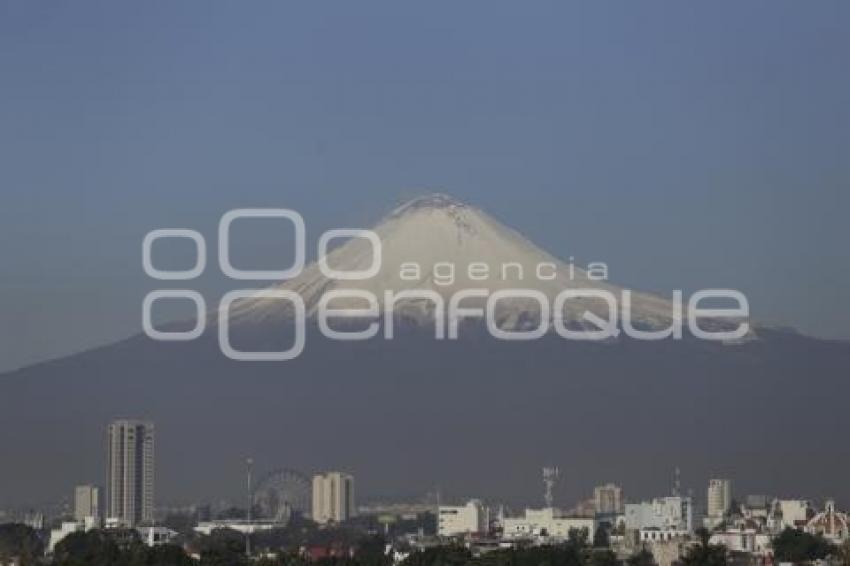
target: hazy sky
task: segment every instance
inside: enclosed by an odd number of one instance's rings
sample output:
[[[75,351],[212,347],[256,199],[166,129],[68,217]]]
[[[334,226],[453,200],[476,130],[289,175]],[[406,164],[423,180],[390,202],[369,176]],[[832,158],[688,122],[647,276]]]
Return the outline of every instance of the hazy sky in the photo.
[[[245,205],[294,207],[305,216],[311,240],[330,227],[367,226],[401,199],[429,190],[442,190],[480,206],[558,256],[608,262],[613,281],[655,291],[716,286],[739,288],[749,296],[756,317],[820,336],[850,338],[847,280],[850,275],[850,64],[850,8],[845,2],[586,2],[486,2],[481,2],[124,3],[68,3],[2,2],[0,12],[0,371],[100,344],[139,331],[141,297],[157,285],[141,272],[142,236],[152,228],[186,226],[211,234],[222,212]],[[229,287],[207,277],[193,285],[214,295]],[[269,243],[252,248],[259,259],[274,249]]]

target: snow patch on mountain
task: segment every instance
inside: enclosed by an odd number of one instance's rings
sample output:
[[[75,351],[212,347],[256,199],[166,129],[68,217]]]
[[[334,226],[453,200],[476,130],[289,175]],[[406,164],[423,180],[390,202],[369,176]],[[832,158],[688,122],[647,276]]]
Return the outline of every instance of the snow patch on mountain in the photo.
[[[332,290],[356,290],[369,292],[377,298],[380,310],[384,313],[384,291],[432,291],[440,295],[447,306],[452,295],[463,289],[485,289],[488,293],[510,289],[532,289],[543,293],[552,305],[556,295],[565,289],[599,289],[608,291],[620,299],[623,289],[606,281],[594,280],[584,269],[559,259],[538,247],[519,233],[494,219],[480,209],[458,201],[445,194],[431,194],[410,201],[396,208],[372,229],[382,243],[382,266],[375,276],[365,280],[337,280],[326,277],[315,262],[306,267],[297,278],[277,284],[274,288],[295,291],[303,298],[308,316],[314,318],[322,295]],[[291,315],[291,306],[288,302],[270,298],[252,297],[233,304],[230,318],[231,324],[268,322]],[[631,313],[634,326],[655,329],[668,327],[672,319],[673,302],[650,294],[633,292]],[[327,264],[337,271],[359,271],[368,269],[372,263],[372,245],[364,238],[352,238],[328,254]],[[497,314],[498,325],[506,329],[518,329],[533,324],[539,315],[537,303],[531,299],[500,299]],[[564,314],[565,323],[577,327],[587,327],[583,316],[587,311],[606,317],[608,306],[599,299],[586,298],[567,301]],[[433,301],[414,298],[398,300],[394,312],[424,324],[433,324]],[[366,302],[359,298],[338,298],[331,302],[331,308],[365,308]],[[480,306],[483,301],[466,298],[463,307]],[[419,277],[412,277],[414,264],[419,267]]]

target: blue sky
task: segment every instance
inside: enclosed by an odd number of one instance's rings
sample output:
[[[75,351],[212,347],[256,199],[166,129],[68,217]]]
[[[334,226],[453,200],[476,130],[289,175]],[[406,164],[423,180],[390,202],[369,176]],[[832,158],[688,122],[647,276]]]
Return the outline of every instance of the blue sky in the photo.
[[[558,256],[608,262],[614,282],[656,291],[720,286],[742,289],[749,297],[756,317],[824,337],[850,338],[847,282],[849,274],[850,94],[848,5],[840,2],[584,2],[330,2],[40,3],[20,1],[0,5],[0,371],[99,344],[139,331],[141,298],[156,285],[141,272],[140,246],[144,234],[153,228],[187,226],[212,234],[220,214],[234,206],[283,206],[302,212],[312,239],[331,227],[367,226],[403,198],[438,189],[480,206]],[[213,295],[225,289],[224,282],[206,278],[197,286]],[[257,245],[258,258],[271,250]]]

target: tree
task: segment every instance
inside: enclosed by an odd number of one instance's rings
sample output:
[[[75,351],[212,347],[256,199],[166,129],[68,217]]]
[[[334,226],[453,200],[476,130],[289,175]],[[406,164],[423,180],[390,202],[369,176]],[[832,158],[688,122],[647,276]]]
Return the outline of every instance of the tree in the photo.
[[[117,530],[112,531],[100,530],[73,533],[64,538],[54,549],[54,563],[58,566],[111,566],[116,564],[129,565],[144,564],[142,555],[144,547],[135,531]]]
[[[12,523],[8,524],[0,525],[0,563],[11,562],[11,558],[19,558],[22,566],[26,566],[36,563],[43,553],[43,544],[35,530],[25,525]]]
[[[593,541],[593,546],[596,548],[607,548],[610,546],[609,525],[608,523],[601,523],[596,530],[594,534]]]
[[[614,552],[608,549],[602,550],[597,549],[591,553],[589,562],[590,566],[618,566],[620,562]]]
[[[846,540],[838,549],[838,554],[839,564],[842,566],[850,566],[850,540]]]
[[[690,547],[682,559],[682,563],[686,566],[725,566],[727,563],[727,554],[726,547],[722,545],[714,545],[710,543],[710,534],[707,529],[701,528],[696,532],[700,540],[698,545]]]
[[[574,529],[576,528],[569,529],[568,536],[568,543],[580,549],[584,547],[588,543],[589,534],[588,529],[584,527],[580,529]]]
[[[628,566],[656,566],[653,554],[644,548],[640,550],[627,559]]]
[[[452,545],[445,545],[416,552],[407,557],[402,563],[402,566],[462,566],[468,564],[472,561],[472,556],[468,549],[460,546]]]
[[[96,530],[72,533],[62,540],[55,548],[53,565],[62,566],[191,566],[195,562],[177,545],[146,546],[140,539],[135,530]]]
[[[200,565],[205,566],[240,566],[249,562],[245,555],[245,542],[244,535],[232,529],[216,529],[208,536],[203,538],[199,541]]]
[[[386,542],[383,536],[377,535],[366,538],[361,541],[357,548],[354,558],[356,563],[361,566],[388,566],[392,564],[392,557],[387,554],[386,549]]]
[[[169,544],[152,547],[145,552],[145,564],[148,566],[193,566],[195,563],[183,550],[180,546]]]
[[[777,561],[797,563],[827,558],[836,548],[820,535],[813,535],[791,528],[787,528],[773,540],[774,557]]]

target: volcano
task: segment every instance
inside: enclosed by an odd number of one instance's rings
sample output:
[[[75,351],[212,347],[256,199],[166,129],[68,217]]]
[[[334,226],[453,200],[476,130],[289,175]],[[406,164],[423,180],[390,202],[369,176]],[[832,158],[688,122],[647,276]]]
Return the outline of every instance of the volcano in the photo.
[[[532,342],[509,342],[493,338],[472,320],[454,341],[434,339],[434,302],[415,297],[402,299],[396,338],[342,342],[325,339],[315,328],[321,298],[331,290],[354,289],[374,294],[383,313],[385,291],[426,290],[448,302],[456,292],[478,287],[489,293],[523,286],[551,299],[563,289],[592,288],[621,295],[624,290],[596,274],[593,266],[577,266],[547,253],[480,210],[444,195],[427,195],[394,209],[373,230],[383,244],[379,273],[366,279],[341,281],[324,275],[316,264],[272,288],[294,291],[303,299],[309,322],[307,346],[298,358],[279,363],[237,362],[224,356],[219,347],[216,312],[211,312],[205,334],[190,342],[157,342],[142,334],[123,341],[0,376],[0,503],[13,504],[60,499],[77,483],[103,483],[106,422],[118,417],[153,419],[157,428],[157,500],[161,503],[214,501],[240,498],[244,458],[252,456],[260,468],[341,469],[355,474],[360,497],[415,497],[438,488],[446,497],[476,497],[539,505],[539,468],[553,463],[562,469],[557,499],[563,507],[589,494],[595,484],[618,481],[630,499],[667,493],[675,466],[682,469],[684,485],[702,492],[709,476],[732,477],[739,492],[849,499],[846,409],[850,347],[847,342],[816,340],[791,331],[755,326],[754,339],[732,344],[691,339],[644,341],[625,338],[599,343],[567,341],[551,332]],[[241,350],[273,350],[290,333],[292,312],[285,302],[254,296],[231,305],[231,336]],[[663,329],[675,316],[669,299],[635,291],[632,295],[632,319],[646,329]],[[365,270],[374,262],[372,247],[363,238],[352,238],[328,254],[327,265],[339,271]],[[504,301],[497,321],[502,328],[521,329],[537,324],[536,303],[521,299]],[[602,313],[598,302],[575,301],[564,313],[568,324],[585,325],[585,312]],[[341,306],[362,308],[362,303],[342,300]]]

